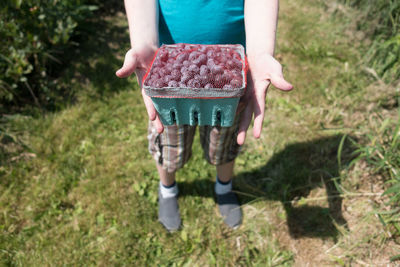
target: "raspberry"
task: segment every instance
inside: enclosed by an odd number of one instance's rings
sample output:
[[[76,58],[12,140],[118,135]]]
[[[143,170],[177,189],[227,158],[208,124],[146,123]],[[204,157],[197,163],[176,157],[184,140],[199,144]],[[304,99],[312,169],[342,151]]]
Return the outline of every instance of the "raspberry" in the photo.
[[[180,49],[184,49],[185,48],[185,44],[181,43],[179,43],[178,45],[177,43],[177,48]]]
[[[208,69],[207,65],[201,65],[200,70],[200,75],[208,75],[210,72],[209,67]]]
[[[234,68],[240,70],[242,69],[242,63],[241,61],[237,59],[233,59],[232,61],[233,61]]]
[[[159,67],[153,67],[151,70],[150,74],[157,73],[159,73],[160,69]]]
[[[173,65],[173,69],[177,69],[179,72],[182,67],[184,65],[180,63],[174,63]]]
[[[217,53],[221,51],[221,49],[217,46],[213,46],[212,48],[215,53]]]
[[[167,73],[171,73],[173,69],[173,65],[171,64],[167,64],[165,67],[165,69],[169,72]]]
[[[194,80],[192,79],[191,79],[187,81],[187,86],[193,88],[194,87],[193,84]]]
[[[198,77],[199,81],[203,84],[206,84],[210,82],[210,80],[209,75],[199,75],[199,79]]]
[[[197,50],[201,53],[203,54],[208,51],[206,50],[208,49],[207,46],[199,46],[201,47]]]
[[[180,70],[181,73],[183,74],[187,72],[188,72],[188,67],[187,66],[183,66]]]
[[[214,82],[215,88],[222,88],[224,84],[224,81],[221,74],[219,74],[215,76]]]
[[[221,63],[225,63],[227,61],[227,57],[229,57],[225,54],[221,54],[218,58],[218,61]]]
[[[159,51],[159,59],[164,62],[166,62],[168,60],[169,54],[167,50],[161,49]]]
[[[179,54],[176,58],[176,62],[179,62],[180,63],[185,61],[186,59],[187,61],[188,55],[187,53],[183,53]]]
[[[194,88],[201,88],[202,86],[200,81],[194,79],[194,80],[193,84]]]
[[[207,62],[208,69],[209,67],[210,69],[217,64],[215,62],[213,59],[208,59]]]
[[[236,79],[232,79],[230,82],[230,85],[234,88],[240,88],[242,85],[242,80],[235,78]]]
[[[199,73],[199,67],[197,65],[193,64],[189,66],[188,70],[194,73]]]
[[[204,65],[202,64],[206,63],[207,59],[206,55],[202,54],[200,55],[199,56],[199,57],[192,61],[195,64],[199,66]]]
[[[184,83],[188,82],[191,78],[192,76],[191,77],[190,73],[186,72],[181,76],[181,80],[180,81]]]
[[[181,72],[179,70],[175,69],[173,69],[171,73],[171,79],[175,80],[179,80],[181,76]]]
[[[168,83],[168,87],[172,87],[177,88],[179,84],[178,83],[178,82],[173,80]]]
[[[150,75],[149,76],[150,79],[159,79],[160,77],[158,73],[156,72],[154,73],[153,73]]]
[[[144,85],[159,88],[166,86],[174,88],[222,88],[228,90],[235,88],[239,88],[243,86],[243,61],[240,54],[236,50],[235,46],[229,47],[225,47],[201,45],[177,44],[174,49],[164,47],[159,49],[157,56],[153,62],[152,67],[145,81]]]
[[[224,70],[223,69],[220,65],[214,65],[213,67],[212,65],[211,72],[213,75],[219,74],[222,74]]]
[[[200,56],[200,53],[196,51],[194,51],[190,53],[189,57],[189,61],[193,61],[194,60]]]
[[[170,58],[174,58],[178,56],[177,55],[180,53],[176,50],[172,50],[171,52],[170,50],[169,56]]]
[[[162,77],[171,73],[170,72],[169,70],[165,68],[161,68],[159,72],[160,76]]]
[[[242,75],[235,74],[234,76],[233,74],[232,80],[238,80],[242,81],[243,77],[242,79]]]
[[[231,76],[227,74],[222,74],[222,80],[224,84],[230,83],[228,82],[231,80]]]
[[[223,72],[224,78],[225,76],[227,80],[232,80],[234,76],[232,72],[228,70],[224,70],[224,74]]]
[[[214,50],[210,49],[211,50],[207,51],[207,57],[210,59],[215,58],[216,54]]]
[[[232,58],[234,58],[240,60],[241,60],[241,58],[240,54],[235,51],[232,51],[231,54]]]
[[[152,64],[153,68],[156,67],[162,67],[163,65],[163,63],[159,60],[154,60],[153,65]]]
[[[167,75],[163,77],[162,80],[165,84],[168,84],[170,80],[171,81],[172,80],[170,75]]]
[[[154,80],[153,86],[156,88],[161,88],[165,86],[166,84],[160,79],[156,80]]]
[[[230,59],[226,61],[226,67],[229,69],[233,69],[235,66],[233,60]]]
[[[232,70],[231,73],[235,76],[239,76],[240,80],[242,75],[241,72],[242,71],[236,70]]]
[[[144,86],[151,86],[152,84],[152,80],[148,78],[147,78],[144,83]]]
[[[195,79],[192,79],[187,82],[188,87],[195,88],[201,88],[201,84],[200,81],[199,81]]]

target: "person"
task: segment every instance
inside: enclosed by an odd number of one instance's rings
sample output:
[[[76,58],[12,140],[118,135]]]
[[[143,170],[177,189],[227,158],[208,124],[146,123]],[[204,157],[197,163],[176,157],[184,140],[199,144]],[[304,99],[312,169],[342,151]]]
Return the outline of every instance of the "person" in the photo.
[[[237,228],[242,222],[242,214],[237,197],[232,191],[232,182],[234,161],[244,143],[247,131],[254,115],[253,132],[255,139],[260,137],[264,117],[265,99],[268,88],[271,82],[275,87],[285,91],[290,91],[294,87],[284,79],[281,65],[273,56],[274,52],[279,0],[125,0],[125,7],[128,20],[131,45],[125,56],[123,65],[115,74],[122,79],[135,72],[140,85],[158,47],[162,44],[184,43],[199,44],[243,44],[246,49],[246,54],[249,66],[247,91],[240,101],[234,124],[230,127],[200,126],[200,136],[205,158],[216,167],[217,174],[215,188],[216,198],[220,213],[228,227]],[[159,220],[168,231],[178,230],[181,224],[178,202],[178,189],[175,180],[175,172],[183,166],[190,157],[195,126],[183,125],[163,126],[151,100],[144,92],[142,87],[142,95],[149,119],[149,149],[155,160],[160,179],[158,206]]]

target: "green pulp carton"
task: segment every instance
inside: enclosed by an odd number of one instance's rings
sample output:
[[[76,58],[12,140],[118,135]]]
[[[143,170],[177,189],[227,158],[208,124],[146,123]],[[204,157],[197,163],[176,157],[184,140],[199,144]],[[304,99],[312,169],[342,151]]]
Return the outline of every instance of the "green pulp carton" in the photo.
[[[177,44],[175,45],[164,45],[157,51],[151,67],[144,78],[143,86],[146,95],[150,96],[161,120],[164,125],[206,125],[228,127],[233,124],[240,97],[244,94],[246,86],[246,75],[247,67],[243,45],[201,45]],[[188,72],[192,75],[187,82],[185,76]],[[200,79],[212,79],[208,84]],[[225,55],[232,56],[232,61],[229,57],[221,58]],[[178,74],[174,69],[180,70]],[[185,53],[188,55],[180,56]]]

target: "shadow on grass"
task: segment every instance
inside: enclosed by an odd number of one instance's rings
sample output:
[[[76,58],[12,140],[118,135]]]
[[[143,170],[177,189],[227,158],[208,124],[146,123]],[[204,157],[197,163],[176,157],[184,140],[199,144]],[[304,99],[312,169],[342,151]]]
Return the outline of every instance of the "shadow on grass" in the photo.
[[[308,237],[331,238],[336,241],[339,233],[335,224],[346,227],[346,221],[342,214],[342,198],[340,194],[340,188],[341,180],[339,171],[347,167],[354,155],[355,147],[345,138],[340,155],[340,164],[338,160],[338,151],[343,135],[337,135],[318,139],[308,142],[290,144],[281,151],[277,153],[260,168],[250,171],[237,174],[235,178],[236,189],[239,193],[241,204],[265,200],[281,201],[286,212],[287,224],[292,238]],[[208,180],[198,180],[193,182],[182,182],[180,195],[199,195],[207,197],[213,197],[212,182]],[[311,190],[318,187],[325,187],[329,208],[311,204],[307,201],[302,202],[302,198],[306,198],[310,194]]]
[[[113,17],[105,20],[97,19],[87,24],[85,29],[89,34],[80,35],[80,38],[85,38],[85,40],[77,40],[81,45],[70,52],[69,57],[73,58],[69,67],[66,71],[66,76],[76,80],[77,84],[83,84],[82,88],[92,97],[97,97],[102,98],[109,93],[121,91],[129,88],[130,82],[126,79],[120,79],[115,74],[116,70],[122,66],[123,61],[123,57],[130,45],[128,29],[126,25],[120,25],[114,21],[127,19],[120,13],[119,13]],[[90,84],[89,89],[86,85]]]

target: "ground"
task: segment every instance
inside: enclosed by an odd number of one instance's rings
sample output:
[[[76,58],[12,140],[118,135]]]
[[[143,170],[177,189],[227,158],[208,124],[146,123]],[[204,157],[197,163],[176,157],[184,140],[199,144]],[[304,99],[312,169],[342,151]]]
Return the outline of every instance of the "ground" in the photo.
[[[378,131],[385,120],[397,118],[396,104],[391,99],[396,93],[396,85],[386,85],[365,69],[360,60],[366,42],[353,26],[349,13],[340,5],[328,5],[321,1],[281,0],[276,58],[283,64],[285,77],[296,87],[291,93],[282,93],[271,87],[268,92],[265,122],[261,138],[257,140],[249,134],[243,151],[236,163],[234,188],[240,197],[244,214],[243,226],[233,231],[224,226],[218,215],[213,196],[215,169],[204,162],[197,135],[191,161],[176,175],[180,191],[179,203],[183,222],[182,230],[173,234],[167,233],[157,221],[157,175],[153,160],[148,153],[146,135],[147,119],[140,93],[134,79],[120,80],[114,76],[115,70],[122,64],[123,56],[129,44],[126,21],[122,12],[106,19],[103,30],[82,48],[76,61],[66,73],[73,76],[71,87],[80,89],[75,102],[60,111],[47,113],[43,117],[3,114],[2,121],[8,135],[2,137],[2,150],[0,194],[0,263],[7,265],[94,265],[101,266],[118,265],[229,266],[396,266],[389,258],[400,254],[400,248],[392,230],[381,223],[380,212],[385,209],[384,182],[365,161],[357,160],[357,145],[363,143],[365,134]]]

